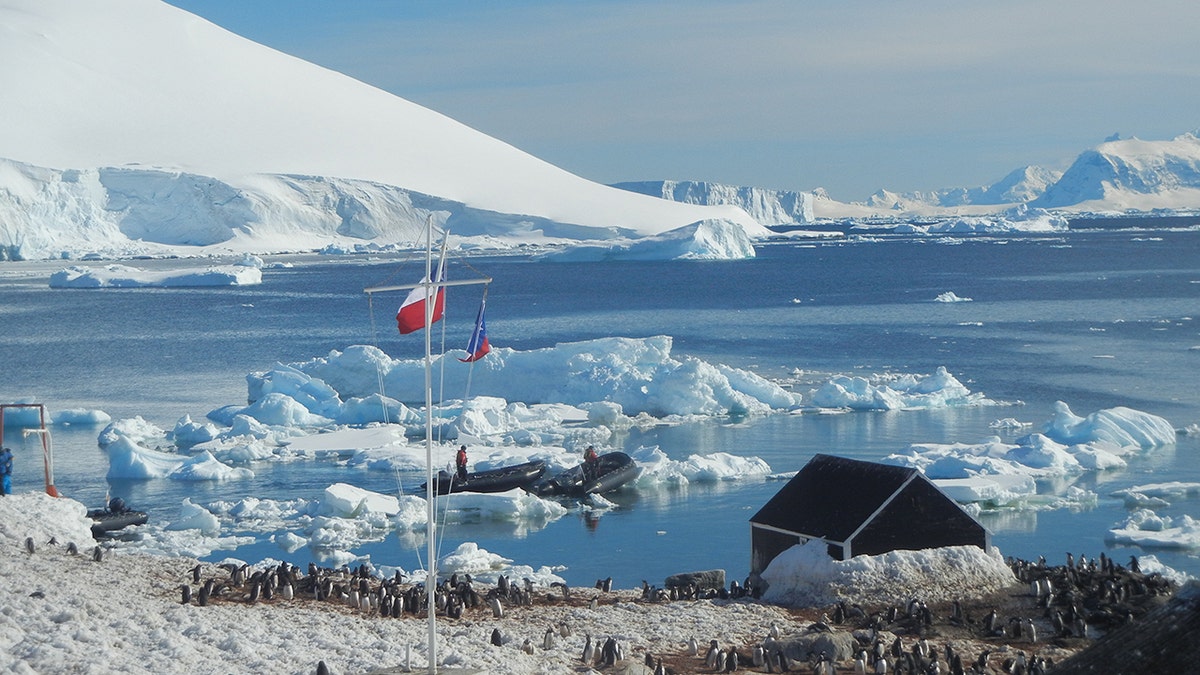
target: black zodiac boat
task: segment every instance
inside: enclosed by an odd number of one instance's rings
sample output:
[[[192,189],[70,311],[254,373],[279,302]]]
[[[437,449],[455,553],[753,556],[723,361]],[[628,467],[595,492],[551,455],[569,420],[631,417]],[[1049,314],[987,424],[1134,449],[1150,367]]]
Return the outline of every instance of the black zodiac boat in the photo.
[[[538,481],[530,487],[530,491],[540,496],[551,496],[558,495],[578,497],[609,492],[618,488],[637,478],[641,470],[630,456],[622,452],[612,452],[598,456],[596,476],[589,479],[585,478],[583,464],[565,470],[552,477]]]
[[[487,493],[502,492],[517,488],[526,488],[545,473],[545,463],[541,460],[534,460],[529,462],[490,470],[468,473],[465,479],[460,479],[455,475],[443,470],[439,472],[434,481],[436,495],[442,495],[465,491]],[[423,483],[420,488],[421,495],[427,491],[427,484]]]
[[[148,516],[146,512],[129,509],[121,498],[117,497],[110,500],[106,508],[89,510],[86,515],[92,520],[91,531],[94,537],[104,536],[129,526],[145,524],[148,520]]]

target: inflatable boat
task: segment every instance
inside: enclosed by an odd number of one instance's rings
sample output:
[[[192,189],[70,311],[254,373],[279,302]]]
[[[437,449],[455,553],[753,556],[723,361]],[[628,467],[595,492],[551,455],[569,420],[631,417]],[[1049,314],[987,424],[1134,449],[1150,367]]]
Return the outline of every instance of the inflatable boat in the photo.
[[[592,477],[585,476],[583,463],[537,482],[530,487],[530,491],[541,496],[551,496],[558,495],[579,497],[591,494],[599,494],[615,490],[637,478],[641,470],[633,459],[623,452],[601,454],[598,458],[596,475]]]
[[[455,475],[443,470],[434,479],[435,493],[439,495],[465,491],[487,493],[502,492],[517,488],[526,488],[545,473],[545,463],[541,459],[524,463],[490,470],[468,473],[465,479],[460,479]],[[427,484],[422,483],[419,493],[426,494]]]
[[[86,515],[93,521],[91,528],[93,537],[105,536],[129,526],[145,524],[148,520],[148,516],[146,512],[129,509],[125,504],[123,500],[118,497],[110,500],[106,508],[89,510]]]

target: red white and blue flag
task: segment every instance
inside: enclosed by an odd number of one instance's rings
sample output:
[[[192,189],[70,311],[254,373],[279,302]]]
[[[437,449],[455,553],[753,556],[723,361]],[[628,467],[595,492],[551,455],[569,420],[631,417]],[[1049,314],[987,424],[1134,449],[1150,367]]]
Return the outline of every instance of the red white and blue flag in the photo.
[[[476,361],[482,358],[490,352],[490,347],[487,334],[484,313],[485,305],[485,301],[482,301],[479,310],[476,323],[466,349],[469,354],[468,358],[463,359],[459,359],[461,362],[468,363]]]
[[[412,289],[401,305],[396,316],[399,333],[404,334],[412,333],[425,327],[426,315],[426,304],[428,277],[424,277],[417,287]],[[445,300],[445,286],[437,286],[434,298],[433,314],[428,324],[432,325],[443,317]],[[443,259],[439,264],[437,272],[437,282],[443,281]]]

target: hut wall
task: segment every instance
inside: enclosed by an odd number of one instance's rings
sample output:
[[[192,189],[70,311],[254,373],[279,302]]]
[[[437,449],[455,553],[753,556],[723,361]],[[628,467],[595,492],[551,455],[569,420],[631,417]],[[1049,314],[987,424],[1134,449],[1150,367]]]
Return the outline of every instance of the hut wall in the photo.
[[[760,574],[776,556],[794,545],[805,542],[809,539],[796,534],[780,532],[751,524],[752,536],[752,556],[750,568],[751,574]]]
[[[987,534],[985,529],[933,485],[923,480],[914,480],[853,538],[851,542],[851,555],[876,555],[894,550],[915,550],[948,546],[973,545],[987,549]]]

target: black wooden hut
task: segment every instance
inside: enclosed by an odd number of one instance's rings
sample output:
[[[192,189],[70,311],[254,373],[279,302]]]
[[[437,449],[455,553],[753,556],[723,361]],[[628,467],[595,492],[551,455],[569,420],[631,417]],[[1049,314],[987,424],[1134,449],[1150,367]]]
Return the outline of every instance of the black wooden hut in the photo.
[[[776,556],[796,544],[818,539],[825,541],[831,558],[843,560],[862,554],[875,555],[894,550],[915,550],[948,546],[973,545],[986,549],[990,547],[990,533],[917,469],[817,454],[750,519],[752,544],[751,573],[760,574]]]

